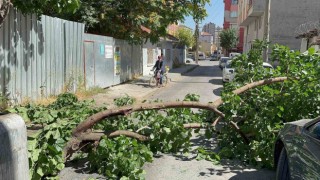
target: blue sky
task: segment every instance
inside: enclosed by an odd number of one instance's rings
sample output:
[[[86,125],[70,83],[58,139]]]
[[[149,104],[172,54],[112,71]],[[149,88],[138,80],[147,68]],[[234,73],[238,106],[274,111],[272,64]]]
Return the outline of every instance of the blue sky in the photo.
[[[221,27],[223,26],[224,12],[224,5],[223,0],[211,0],[211,4],[210,5],[206,5],[206,8],[208,16],[201,22],[200,27],[200,32],[201,30],[203,25],[207,23],[212,22]],[[184,22],[181,24],[183,24],[193,29],[195,28],[195,24],[191,16],[187,16],[189,17],[186,17]]]

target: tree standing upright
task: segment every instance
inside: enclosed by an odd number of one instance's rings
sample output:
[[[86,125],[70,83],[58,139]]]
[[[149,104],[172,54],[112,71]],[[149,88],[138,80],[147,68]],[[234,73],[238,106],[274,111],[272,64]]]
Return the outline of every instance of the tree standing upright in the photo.
[[[0,0],[0,26],[4,21],[9,12],[11,6],[19,10],[23,13],[25,14],[34,13],[38,15],[47,14],[52,12],[61,13],[65,13],[69,12],[73,13],[78,9],[80,4],[80,0],[57,0],[53,1],[45,0],[46,1],[40,0]]]
[[[226,55],[228,55],[231,49],[235,47],[237,42],[236,30],[234,29],[226,29],[221,32],[219,36],[220,36],[220,43],[221,47],[225,49],[226,51]]]
[[[208,3],[210,3],[210,0],[191,0],[189,7],[189,14],[192,16],[195,23],[195,31],[194,36],[196,49],[195,47],[195,58],[197,65],[198,63],[198,47],[199,29],[199,22],[201,22],[207,15],[206,8],[205,10],[205,5]]]
[[[192,31],[186,28],[181,28],[179,29],[178,30],[176,36],[179,40],[179,44],[182,45],[184,45],[188,47],[192,47],[194,44],[194,40]]]

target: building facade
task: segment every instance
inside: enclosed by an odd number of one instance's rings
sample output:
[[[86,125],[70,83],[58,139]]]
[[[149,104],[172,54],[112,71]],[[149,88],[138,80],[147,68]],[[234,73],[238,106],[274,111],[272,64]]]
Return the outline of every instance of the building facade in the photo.
[[[220,34],[222,30],[222,27],[218,27],[220,26],[216,27],[215,33],[215,37],[214,42],[216,48],[214,49],[217,50],[221,50],[220,41]]]
[[[212,35],[213,37],[213,43],[216,43],[214,42],[215,40],[215,33],[216,25],[214,23],[210,22],[206,24],[205,24],[202,29],[202,32],[206,32]]]
[[[223,29],[228,29],[232,28],[235,29],[238,35],[238,41],[237,45],[233,51],[242,52],[243,52],[243,45],[244,33],[244,29],[238,25],[238,5],[239,1],[237,0],[224,0],[225,6],[224,20]]]
[[[320,18],[320,0],[310,0],[306,1],[296,0],[274,0],[270,1],[270,9],[266,8],[268,1],[264,0],[239,0],[239,11],[238,22],[240,26],[244,28],[244,42],[243,40],[244,51],[247,52],[251,49],[252,43],[255,39],[264,40],[269,34],[269,41],[273,44],[277,43],[288,46],[291,50],[300,50],[300,40],[295,38],[296,34],[295,32],[300,25],[305,23],[312,22],[319,22]],[[268,30],[266,21],[267,21],[266,15],[268,10],[270,12],[269,25],[269,30]]]
[[[213,47],[212,49],[214,39],[212,34],[205,32],[201,32],[200,37],[199,35],[199,39],[200,51],[204,52],[208,55],[212,54],[213,52]]]

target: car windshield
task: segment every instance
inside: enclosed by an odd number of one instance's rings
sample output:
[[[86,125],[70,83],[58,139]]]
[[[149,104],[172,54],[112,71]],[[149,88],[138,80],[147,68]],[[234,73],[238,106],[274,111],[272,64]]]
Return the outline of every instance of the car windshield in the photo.
[[[222,58],[221,60],[222,62],[226,62],[231,59],[228,58]]]

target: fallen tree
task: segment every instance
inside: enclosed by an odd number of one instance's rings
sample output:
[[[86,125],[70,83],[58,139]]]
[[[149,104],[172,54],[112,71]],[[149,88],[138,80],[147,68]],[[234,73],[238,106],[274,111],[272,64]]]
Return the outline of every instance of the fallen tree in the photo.
[[[72,132],[72,137],[65,147],[64,152],[66,159],[74,152],[78,150],[82,141],[98,141],[103,136],[112,137],[116,137],[122,135],[138,139],[142,141],[150,139],[140,134],[129,131],[118,131],[106,133],[96,132],[90,132],[92,128],[95,124],[114,116],[123,115],[128,115],[133,112],[147,110],[155,110],[171,108],[192,108],[205,109],[216,113],[219,117],[213,124],[214,127],[219,121],[226,116],[222,112],[218,110],[218,107],[224,103],[221,97],[212,103],[206,104],[201,103],[197,102],[184,102],[186,101],[178,102],[155,103],[149,104],[138,104],[131,106],[120,107],[116,109],[111,109],[100,112],[93,115],[89,117],[84,121],[77,126]],[[233,93],[237,95],[256,87],[270,84],[275,83],[282,82],[288,79],[287,77],[278,77],[276,78],[272,78],[251,83],[244,86],[233,91]],[[240,129],[235,122],[231,121],[229,124],[236,132],[240,134],[246,144],[249,144],[249,141],[245,134]],[[184,127],[187,128],[203,128],[202,124],[195,123],[191,124],[185,124]]]

